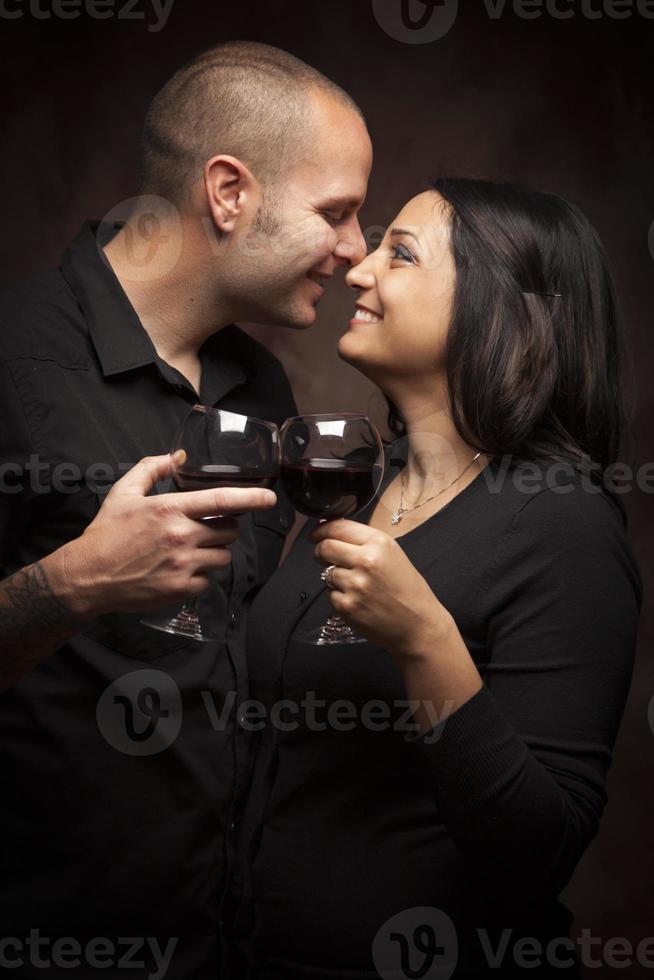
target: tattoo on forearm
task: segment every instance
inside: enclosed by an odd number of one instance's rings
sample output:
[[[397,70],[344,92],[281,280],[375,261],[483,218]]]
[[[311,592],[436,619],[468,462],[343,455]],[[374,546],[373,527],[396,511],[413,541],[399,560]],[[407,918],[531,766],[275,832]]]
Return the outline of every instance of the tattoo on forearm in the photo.
[[[38,562],[15,573],[0,584],[0,686],[23,674],[59,646],[74,631],[73,618],[70,612],[54,595],[45,568]]]
[[[53,594],[47,575],[41,564],[37,563],[21,570],[6,580],[4,592],[9,600],[9,608],[0,607],[0,629],[7,624],[4,617],[9,613],[9,621],[14,621],[23,629],[36,629],[57,627],[71,615]]]

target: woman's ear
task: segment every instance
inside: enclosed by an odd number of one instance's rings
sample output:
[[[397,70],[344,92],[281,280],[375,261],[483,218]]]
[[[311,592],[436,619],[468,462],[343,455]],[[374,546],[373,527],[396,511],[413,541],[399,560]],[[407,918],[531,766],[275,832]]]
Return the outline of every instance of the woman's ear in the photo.
[[[258,182],[248,167],[235,157],[224,155],[217,155],[208,160],[204,168],[204,183],[208,207],[216,228],[223,234],[233,233],[237,222],[246,209],[250,209],[260,194]]]

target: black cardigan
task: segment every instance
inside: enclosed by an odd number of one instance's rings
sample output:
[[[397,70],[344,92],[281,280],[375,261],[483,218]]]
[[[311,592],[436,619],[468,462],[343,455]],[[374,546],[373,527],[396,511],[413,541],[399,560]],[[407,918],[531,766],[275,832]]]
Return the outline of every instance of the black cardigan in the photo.
[[[243,716],[256,760],[249,799],[240,827],[240,857],[230,912],[234,977],[256,976],[268,980],[403,977],[409,961],[419,973],[430,920],[443,939],[439,950],[458,962],[459,970],[481,964],[502,941],[502,929],[512,929],[500,975],[508,975],[518,937],[567,937],[572,914],[556,899],[595,834],[607,799],[606,777],[632,674],[642,581],[626,535],[626,516],[620,500],[575,475],[540,468],[540,479],[525,467],[495,460],[445,507],[398,542],[453,617],[484,681],[482,689],[425,735],[407,731],[406,695],[400,670],[388,652],[374,645],[313,647],[301,643],[297,634],[322,622],[331,609],[304,531],[286,561],[260,593],[250,612],[248,651],[252,698],[263,704]],[[387,481],[406,457],[406,441],[393,445]],[[289,702],[272,722],[269,709],[283,698]],[[549,954],[562,960],[572,955],[561,946]],[[367,521],[372,505],[356,519]]]

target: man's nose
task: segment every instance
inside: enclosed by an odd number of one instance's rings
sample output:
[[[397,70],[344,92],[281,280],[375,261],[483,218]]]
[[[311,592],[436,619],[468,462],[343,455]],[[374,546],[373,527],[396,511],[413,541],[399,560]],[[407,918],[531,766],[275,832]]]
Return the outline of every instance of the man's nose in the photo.
[[[351,224],[341,230],[338,243],[334,251],[334,256],[342,261],[338,264],[347,264],[351,266],[358,264],[364,259],[367,253],[367,245],[358,220],[354,220]]]

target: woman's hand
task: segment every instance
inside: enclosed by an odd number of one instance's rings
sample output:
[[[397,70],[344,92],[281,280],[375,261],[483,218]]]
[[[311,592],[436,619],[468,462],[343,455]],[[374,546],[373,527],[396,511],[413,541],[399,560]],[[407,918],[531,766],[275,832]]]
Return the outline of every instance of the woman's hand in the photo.
[[[312,532],[310,539],[316,542],[315,556],[324,566],[337,565],[331,576],[330,601],[336,613],[363,636],[401,658],[423,655],[445,636],[452,623],[451,617],[394,539],[381,531],[349,520],[334,520],[324,524]]]

